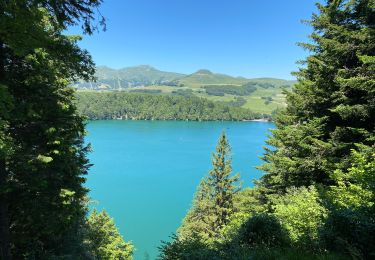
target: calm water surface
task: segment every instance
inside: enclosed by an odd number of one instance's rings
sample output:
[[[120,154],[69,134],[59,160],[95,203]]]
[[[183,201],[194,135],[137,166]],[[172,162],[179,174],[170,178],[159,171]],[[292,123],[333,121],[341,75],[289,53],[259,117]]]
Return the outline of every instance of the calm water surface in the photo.
[[[90,170],[86,186],[90,189],[90,196],[95,202],[94,207],[107,210],[114,219],[122,234],[126,240],[132,240],[136,248],[135,259],[155,259],[158,254],[157,248],[162,240],[168,240],[169,236],[177,229],[190,206],[195,190],[201,179],[211,167],[211,154],[214,150],[221,131],[226,130],[232,148],[233,168],[235,172],[240,172],[245,186],[250,186],[253,179],[259,178],[262,173],[254,168],[262,163],[259,157],[263,152],[262,148],[269,133],[269,129],[274,127],[273,123],[255,122],[194,122],[172,121],[94,121],[87,125],[88,135],[86,140],[92,144],[93,151],[89,156],[90,160],[94,165]]]

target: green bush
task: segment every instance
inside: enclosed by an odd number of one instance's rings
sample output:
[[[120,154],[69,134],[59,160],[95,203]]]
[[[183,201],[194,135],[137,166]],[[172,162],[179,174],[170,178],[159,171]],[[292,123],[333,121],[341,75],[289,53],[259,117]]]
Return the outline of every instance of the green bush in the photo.
[[[237,212],[232,215],[229,219],[229,220],[228,224],[223,227],[220,231],[220,241],[224,243],[229,243],[236,239],[239,231],[241,228],[247,221],[251,216],[249,213],[239,212]]]
[[[325,252],[325,253],[314,254],[310,252],[305,252],[307,251],[294,248],[274,248],[272,249],[262,249],[252,250],[247,254],[249,258],[242,258],[242,259],[265,260],[265,259],[270,260],[340,260],[351,259],[341,254],[329,253]]]
[[[375,196],[375,157],[373,149],[374,148],[363,146],[358,146],[359,151],[352,151],[350,158],[351,166],[347,171],[337,170],[331,175],[337,184],[335,186],[331,186],[327,193],[327,201],[330,206],[330,214],[321,233],[322,238],[326,248],[333,251],[344,252],[350,255],[354,258],[375,258],[375,210],[374,206]]]
[[[86,227],[87,225],[87,236],[86,243],[90,253],[94,259],[107,260],[113,259],[122,260],[131,260],[134,249],[134,247],[131,242],[126,242],[115,225],[114,220],[110,217],[106,211],[98,212],[94,209],[92,213],[87,220]]]
[[[375,224],[374,219],[366,215],[360,214],[358,211],[350,209],[333,211],[329,216],[322,231],[322,239],[326,248],[331,251],[344,253],[349,255],[354,259],[375,259]]]
[[[303,187],[301,188],[294,188],[288,189],[287,193],[281,197],[275,199],[274,214],[288,233],[292,244],[295,246],[309,249],[313,249],[319,246],[318,235],[320,227],[323,225],[325,217],[327,216],[327,211],[322,204],[317,191],[315,187],[312,186],[308,188]]]
[[[171,242],[161,242],[163,243],[161,247],[159,247],[160,254],[158,259],[169,260],[199,260],[212,259],[212,260],[219,259],[223,259],[219,257],[219,256],[217,251],[211,248],[206,244],[201,241],[201,239],[196,239],[192,238],[186,239],[180,239],[175,235],[174,235]]]
[[[254,216],[248,219],[240,228],[239,233],[238,242],[243,245],[248,247],[255,248],[261,247],[264,248],[281,247],[287,245],[289,242],[285,231],[276,217],[270,214],[263,213]]]

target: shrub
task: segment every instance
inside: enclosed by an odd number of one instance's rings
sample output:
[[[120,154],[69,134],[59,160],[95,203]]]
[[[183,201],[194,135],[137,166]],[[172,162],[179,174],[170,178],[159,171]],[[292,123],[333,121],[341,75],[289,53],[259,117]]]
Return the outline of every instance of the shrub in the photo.
[[[276,217],[270,214],[261,214],[255,215],[247,220],[241,227],[239,231],[239,235],[238,239],[239,243],[249,247],[255,248],[259,247],[266,248],[276,247],[280,247],[284,246],[288,244],[288,240],[287,235],[285,231]]]
[[[163,243],[161,247],[159,247],[160,254],[158,259],[169,260],[190,260],[210,259],[214,260],[219,258],[218,252],[211,248],[206,244],[199,239],[190,238],[188,239],[181,239],[174,235],[173,234],[171,242],[161,242]]]
[[[335,251],[344,252],[350,255],[354,258],[375,258],[375,216],[374,208],[375,194],[375,157],[373,148],[358,145],[359,151],[352,151],[350,159],[352,165],[347,171],[337,170],[331,175],[336,182],[336,186],[331,186],[327,193],[327,202],[329,202],[331,212],[321,232],[326,248]]]
[[[373,259],[375,256],[375,224],[374,219],[366,215],[360,214],[358,211],[350,209],[333,211],[329,216],[322,231],[322,239],[326,248],[331,251],[340,252],[348,254],[354,259]]]
[[[114,220],[110,218],[110,217],[106,211],[103,211],[99,213],[94,209],[92,213],[87,220],[86,227],[87,225],[87,240],[86,242],[91,255],[96,259],[107,260],[111,259],[126,260],[132,259],[132,255],[134,250],[134,247],[131,242],[126,242],[115,225]]]
[[[317,247],[319,243],[318,238],[319,229],[323,224],[328,211],[325,208],[321,203],[318,192],[315,187],[312,186],[308,188],[305,187],[289,189],[285,195],[275,200],[274,214],[288,233],[291,241],[294,246],[310,249]]]

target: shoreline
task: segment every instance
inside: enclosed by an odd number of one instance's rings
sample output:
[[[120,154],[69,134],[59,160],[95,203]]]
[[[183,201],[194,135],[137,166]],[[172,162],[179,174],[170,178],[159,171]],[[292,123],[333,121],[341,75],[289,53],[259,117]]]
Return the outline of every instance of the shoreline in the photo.
[[[272,122],[272,120],[271,119],[261,118],[259,119],[255,119],[247,120],[243,120],[243,121],[258,122]]]
[[[191,121],[189,122],[259,122],[272,123],[273,121],[269,119],[263,118],[257,119],[253,119],[233,120],[201,120],[181,119],[125,119],[114,118],[110,119],[87,119],[87,121],[178,121],[183,122],[183,121],[187,122]]]

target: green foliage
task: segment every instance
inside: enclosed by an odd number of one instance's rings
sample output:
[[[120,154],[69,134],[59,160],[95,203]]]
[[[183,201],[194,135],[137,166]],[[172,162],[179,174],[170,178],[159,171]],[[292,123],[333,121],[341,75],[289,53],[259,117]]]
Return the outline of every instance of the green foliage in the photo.
[[[334,171],[333,178],[336,181],[337,185],[331,186],[328,192],[328,197],[336,209],[348,209],[369,211],[374,210],[375,204],[375,153],[372,153],[372,149],[366,153],[353,150],[352,151],[351,159],[352,163],[351,167],[345,173],[340,169]]]
[[[232,172],[231,157],[231,148],[227,139],[225,132],[223,132],[219,140],[214,154],[212,159],[213,169],[209,171],[209,174],[207,178],[207,185],[209,188],[209,192],[208,196],[209,200],[214,202],[214,212],[216,216],[215,226],[219,228],[223,226],[227,221],[228,217],[232,214],[233,210],[233,200],[234,194],[240,190],[240,186],[238,186],[238,182],[240,178],[239,172],[235,176],[231,176]]]
[[[246,99],[245,99],[242,97],[235,97],[234,101],[227,102],[229,103],[229,105],[237,107],[241,107],[246,103]]]
[[[264,199],[258,189],[254,188],[249,188],[247,187],[235,194],[234,199],[234,207],[236,212],[248,213],[249,214],[260,213],[264,212],[268,209],[267,208],[264,202]]]
[[[318,4],[320,14],[314,15],[310,23],[315,31],[311,34],[312,44],[300,44],[312,53],[305,62],[305,66],[297,73],[298,83],[292,91],[287,94],[287,108],[279,113],[275,121],[277,128],[267,143],[274,147],[266,148],[265,163],[261,168],[267,172],[258,184],[261,192],[274,203],[274,213],[288,231],[295,246],[322,248],[351,255],[354,258],[373,258],[374,217],[374,174],[373,153],[351,152],[358,147],[370,147],[374,145],[375,109],[374,101],[375,93],[374,53],[375,48],[374,19],[374,2],[365,0],[353,1],[342,0],[328,2],[324,5]],[[319,186],[319,191],[305,188],[311,185]],[[302,188],[292,191],[293,186]],[[279,197],[279,200],[272,201],[273,197]]]
[[[244,259],[265,260],[263,259],[272,260],[345,260],[349,260],[350,258],[342,254],[329,253],[325,253],[313,254],[304,250],[297,249],[293,248],[273,248],[269,249],[259,249],[245,250],[243,254],[247,256],[247,258],[238,258],[246,260]]]
[[[178,230],[178,235],[181,240],[188,240],[192,238],[199,239],[203,241],[207,241],[213,236],[215,231],[212,228],[212,224],[216,216],[213,215],[212,209],[214,206],[213,201],[208,199],[209,188],[207,184],[207,179],[203,179],[199,185],[196,193],[194,197],[193,204],[191,208],[183,220],[182,224]]]
[[[109,119],[120,118],[124,119],[169,120],[246,120],[254,119],[260,115],[254,113],[249,110],[237,107],[232,107],[225,104],[212,102],[202,98],[192,97],[170,96],[120,92],[103,92],[99,93],[89,92],[80,92],[76,93],[78,101],[77,104],[79,111],[90,119]]]
[[[343,253],[350,256],[353,259],[372,259],[375,254],[375,222],[373,214],[371,215],[365,214],[352,209],[339,209],[331,211],[320,234],[322,242],[322,246],[330,251]]]
[[[103,211],[99,213],[94,209],[93,211],[87,220],[87,243],[90,250],[91,254],[95,259],[106,260],[116,259],[121,260],[125,260],[132,259],[132,256],[134,249],[133,245],[129,242],[125,242],[123,238],[120,234],[114,223],[113,219],[110,218],[106,211]]]
[[[8,65],[7,77],[9,92],[17,106],[10,110],[12,117],[8,119],[9,128],[13,130],[8,132],[14,146],[12,155],[7,158],[8,179],[7,179],[10,222],[10,232],[12,239],[12,253],[15,258],[50,258],[62,256],[77,257],[83,254],[81,227],[83,225],[86,211],[84,201],[87,191],[83,186],[88,162],[85,156],[89,149],[83,144],[84,128],[81,117],[76,114],[74,105],[72,100],[73,92],[68,86],[67,78],[71,75],[65,71],[63,61],[57,60],[46,52],[38,50],[22,58],[13,56]]]
[[[218,237],[220,233],[220,229],[229,222],[229,217],[233,214],[234,210],[233,198],[235,193],[240,189],[237,183],[239,180],[239,173],[231,177],[232,171],[230,153],[230,146],[224,132],[223,132],[218,142],[212,161],[213,169],[209,171],[208,176],[203,179],[199,186],[193,202],[193,206],[192,207],[183,221],[182,225],[179,229],[178,233],[180,239],[187,240],[191,238],[197,238],[207,242]]]
[[[280,113],[275,122],[277,127],[268,143],[277,149],[268,149],[264,158],[266,164],[261,168],[268,173],[262,178],[262,185],[273,191],[285,190],[287,186],[307,186],[317,184],[329,185],[334,181],[330,175],[337,168],[343,171],[349,167],[348,160],[351,149],[355,149],[355,143],[370,145],[374,143],[375,111],[374,99],[375,93],[375,77],[373,60],[375,47],[374,21],[373,17],[374,13],[372,1],[363,0],[357,1],[342,0],[338,1],[328,1],[326,5],[318,4],[319,14],[314,15],[310,23],[315,31],[311,34],[312,44],[300,44],[312,53],[305,61],[305,66],[297,73],[298,81],[293,91],[288,93],[287,98],[288,105],[285,111]]]
[[[253,216],[257,214],[265,213],[267,209],[262,200],[259,193],[256,189],[250,188],[246,188],[234,194],[233,198],[234,212],[229,218],[227,224],[223,226],[220,232],[220,236],[218,241],[221,243],[230,243],[238,238],[238,234],[242,226]]]
[[[217,260],[221,259],[218,254],[216,250],[210,247],[205,243],[200,240],[193,237],[189,239],[181,239],[177,236],[173,236],[171,242],[163,242],[161,247],[159,247],[160,251],[159,259],[168,260],[201,260],[208,259]]]
[[[320,200],[318,191],[312,186],[308,188],[303,187],[298,189],[294,188],[288,189],[286,194],[278,198],[274,199],[273,203],[275,203],[274,210],[274,214],[280,222],[283,227],[287,232],[292,244],[297,247],[301,247],[308,250],[312,250],[319,245],[318,237],[319,239],[319,229],[323,224],[327,215],[327,211]]]
[[[244,224],[250,219],[252,215],[249,213],[242,212],[240,211],[241,212],[236,212],[231,215],[228,220],[228,223],[222,227],[220,231],[220,235],[217,242],[230,244],[231,243],[238,240],[239,233]]]
[[[191,97],[194,96],[193,91],[190,89],[179,89],[171,92],[173,93],[171,94],[175,95],[187,97]]]
[[[254,248],[265,248],[280,247],[284,246],[288,244],[288,237],[286,233],[278,219],[274,216],[270,214],[257,214],[248,219],[241,227],[238,234],[238,242],[247,247]]]
[[[270,104],[273,100],[273,98],[271,97],[262,97],[262,99],[265,99],[265,105],[266,105]]]
[[[326,195],[331,209],[330,213],[322,231],[321,235],[325,244],[325,247],[331,250],[344,252],[350,255],[354,258],[372,258],[375,254],[375,208],[374,204],[375,182],[375,176],[374,172],[375,166],[374,148],[360,146],[360,151],[353,150],[351,157],[351,166],[346,173],[339,170],[334,171],[333,177],[337,182],[337,186],[331,186]]]
[[[101,2],[92,0],[86,1],[69,0],[41,1],[28,0],[10,1],[0,1],[0,259],[89,259],[89,253],[84,243],[86,226],[86,201],[87,189],[83,186],[89,165],[86,155],[89,150],[83,139],[85,131],[82,117],[76,113],[73,91],[69,86],[72,82],[80,79],[92,81],[95,67],[87,51],[80,49],[77,43],[79,36],[67,36],[62,33],[71,25],[82,25],[83,31],[89,34],[96,30],[97,25],[93,24],[94,14]],[[98,23],[104,26],[103,19]]]

